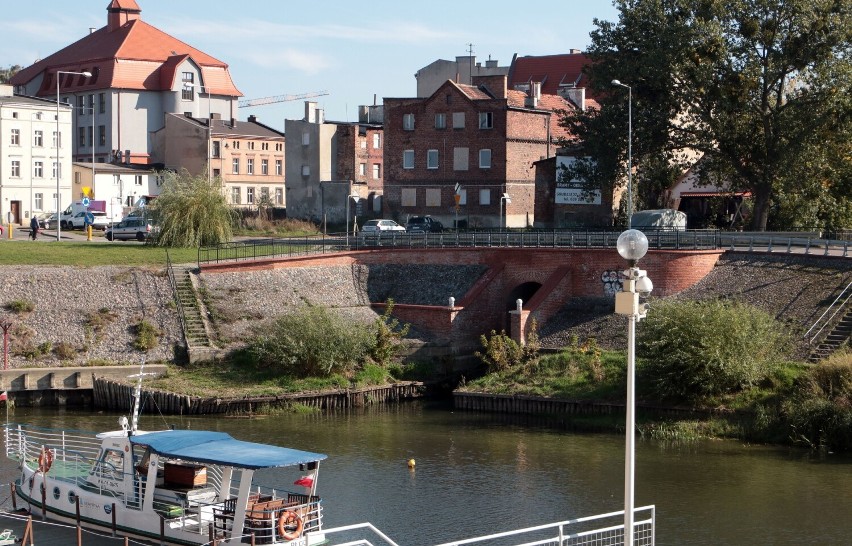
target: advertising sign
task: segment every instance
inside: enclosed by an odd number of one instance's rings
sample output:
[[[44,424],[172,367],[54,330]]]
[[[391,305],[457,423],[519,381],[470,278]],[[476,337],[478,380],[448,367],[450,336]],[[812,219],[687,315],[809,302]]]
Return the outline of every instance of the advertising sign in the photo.
[[[565,172],[565,168],[571,167],[577,159],[573,157],[557,156],[555,204],[586,205],[601,205],[601,194],[600,190],[586,190],[584,185],[580,180],[576,179],[568,180]]]

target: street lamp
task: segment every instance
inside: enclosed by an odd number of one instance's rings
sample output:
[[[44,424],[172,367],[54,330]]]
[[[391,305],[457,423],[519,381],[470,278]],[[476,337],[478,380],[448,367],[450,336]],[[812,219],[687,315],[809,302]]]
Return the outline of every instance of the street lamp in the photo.
[[[208,87],[201,84],[188,83],[184,83],[185,87],[197,88],[201,91],[206,92],[208,105],[207,128],[207,171],[208,185],[211,181],[211,151],[212,129],[212,121],[211,116],[212,112],[211,105],[211,94]]]
[[[632,226],[632,214],[633,210],[632,197],[632,87],[621,82],[616,78],[610,83],[614,86],[622,87],[628,89],[628,169],[628,196],[627,219],[627,226],[629,230]]]
[[[56,71],[56,131],[57,135],[56,140],[56,176],[57,180],[56,209],[56,240],[61,241],[61,225],[60,221],[61,213],[61,205],[60,182],[61,177],[60,148],[61,141],[60,128],[60,95],[60,74],[79,75],[89,78],[92,76],[92,73],[87,71],[80,72],[70,71]]]
[[[504,192],[500,199],[500,228],[507,227],[507,218],[505,222],[503,221],[504,213],[504,208],[507,209],[507,206],[507,205],[511,203],[511,198],[508,193]],[[506,209],[506,218],[507,216],[507,211]],[[505,201],[505,207],[503,206]]]
[[[647,296],[653,290],[653,285],[646,272],[636,267],[636,262],[645,255],[648,249],[648,241],[644,233],[634,229],[630,229],[620,234],[617,241],[617,251],[628,263],[628,268],[624,273],[623,290],[615,294],[615,313],[628,316],[628,345],[627,368],[626,428],[624,507],[624,545],[632,546],[634,533],[634,487],[635,451],[634,447],[635,433],[635,324],[647,315],[648,303],[640,303],[640,296]]]
[[[348,248],[349,242],[349,232],[350,226],[349,222],[350,212],[350,200],[355,200],[356,206],[360,199],[360,195],[353,193],[347,196],[346,205],[346,243]],[[353,235],[354,237],[354,230]]]

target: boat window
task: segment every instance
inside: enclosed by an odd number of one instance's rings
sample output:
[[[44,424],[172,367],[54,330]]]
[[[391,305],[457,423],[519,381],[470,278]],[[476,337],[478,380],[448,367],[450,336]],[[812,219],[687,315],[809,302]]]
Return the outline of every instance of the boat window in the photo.
[[[123,479],[124,457],[124,453],[119,450],[105,450],[98,465],[98,473],[103,476],[118,479]]]

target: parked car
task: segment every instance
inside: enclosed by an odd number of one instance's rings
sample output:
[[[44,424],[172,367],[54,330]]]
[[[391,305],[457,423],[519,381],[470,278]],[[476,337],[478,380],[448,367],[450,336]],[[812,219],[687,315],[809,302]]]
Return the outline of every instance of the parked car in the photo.
[[[110,241],[114,240],[131,240],[144,241],[152,234],[152,225],[143,217],[134,216],[128,217],[106,230],[105,235],[106,239]]]
[[[386,219],[378,219],[374,220],[367,220],[360,229],[363,235],[371,235],[382,234],[382,232],[401,232],[406,231],[406,228],[392,220]]]
[[[55,228],[55,223],[56,213],[45,213],[36,214],[41,229],[49,229],[52,224]]]
[[[94,229],[106,230],[110,224],[108,216],[105,212],[95,211],[86,212],[82,211],[76,214],[67,222],[67,226],[71,229],[83,229],[87,226],[86,219],[86,215],[91,213],[93,220],[91,224]]]
[[[439,232],[443,231],[443,224],[429,216],[414,216],[409,219],[406,225],[406,230],[409,232]]]

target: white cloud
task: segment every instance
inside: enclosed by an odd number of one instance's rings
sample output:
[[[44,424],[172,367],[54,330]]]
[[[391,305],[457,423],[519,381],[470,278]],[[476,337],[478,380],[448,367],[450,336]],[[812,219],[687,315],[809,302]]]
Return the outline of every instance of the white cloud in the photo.
[[[316,74],[328,68],[331,64],[324,56],[288,48],[279,50],[269,51],[259,51],[255,53],[238,52],[236,56],[244,59],[254,64],[262,67],[280,69],[292,69],[309,74]]]

